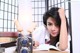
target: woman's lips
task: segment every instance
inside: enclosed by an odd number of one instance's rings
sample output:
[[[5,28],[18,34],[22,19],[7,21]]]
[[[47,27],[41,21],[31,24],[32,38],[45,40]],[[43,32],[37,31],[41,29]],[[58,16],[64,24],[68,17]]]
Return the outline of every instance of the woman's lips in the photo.
[[[55,32],[51,34],[56,34],[56,32]]]

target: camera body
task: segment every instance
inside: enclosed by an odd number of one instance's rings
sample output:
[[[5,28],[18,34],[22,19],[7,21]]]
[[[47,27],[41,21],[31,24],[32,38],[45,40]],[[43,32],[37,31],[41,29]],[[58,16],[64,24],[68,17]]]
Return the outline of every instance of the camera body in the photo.
[[[32,53],[33,45],[33,44],[32,41],[33,43],[32,39],[32,35],[30,34],[26,35],[26,37],[21,34],[19,34],[17,40],[17,50],[16,48],[17,53]]]

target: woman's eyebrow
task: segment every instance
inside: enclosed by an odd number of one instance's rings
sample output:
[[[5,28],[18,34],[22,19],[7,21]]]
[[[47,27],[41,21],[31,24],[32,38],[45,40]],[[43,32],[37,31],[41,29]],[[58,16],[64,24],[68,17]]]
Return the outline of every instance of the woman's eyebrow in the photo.
[[[48,22],[46,23],[50,23],[52,22]]]

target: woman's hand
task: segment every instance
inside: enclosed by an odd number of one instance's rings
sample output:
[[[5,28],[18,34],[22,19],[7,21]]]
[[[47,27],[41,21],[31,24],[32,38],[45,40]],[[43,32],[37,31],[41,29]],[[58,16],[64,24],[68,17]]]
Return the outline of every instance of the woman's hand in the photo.
[[[34,41],[34,48],[38,47],[39,46],[39,42],[38,41]]]
[[[58,10],[61,20],[65,19],[65,13],[63,8],[61,8]]]

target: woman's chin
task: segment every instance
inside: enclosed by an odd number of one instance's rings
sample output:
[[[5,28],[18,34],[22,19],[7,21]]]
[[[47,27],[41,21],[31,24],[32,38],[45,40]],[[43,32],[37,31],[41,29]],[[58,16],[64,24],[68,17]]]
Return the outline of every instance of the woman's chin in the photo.
[[[57,35],[56,34],[52,34],[52,37],[56,37]]]

